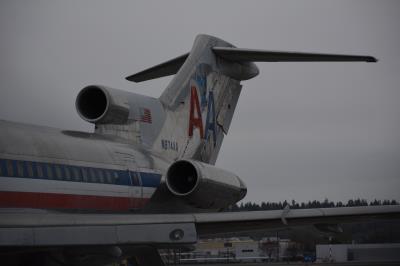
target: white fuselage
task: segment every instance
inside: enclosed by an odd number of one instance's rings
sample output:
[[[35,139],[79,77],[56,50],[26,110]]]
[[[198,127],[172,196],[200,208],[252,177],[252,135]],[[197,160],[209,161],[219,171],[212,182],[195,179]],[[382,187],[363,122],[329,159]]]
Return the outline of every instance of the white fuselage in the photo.
[[[138,209],[144,207],[160,183],[162,175],[169,163],[140,146],[127,143],[122,139],[107,137],[96,134],[68,131],[61,131],[49,128],[0,121],[1,126],[0,139],[0,207],[13,208],[28,208],[106,211],[126,211]]]

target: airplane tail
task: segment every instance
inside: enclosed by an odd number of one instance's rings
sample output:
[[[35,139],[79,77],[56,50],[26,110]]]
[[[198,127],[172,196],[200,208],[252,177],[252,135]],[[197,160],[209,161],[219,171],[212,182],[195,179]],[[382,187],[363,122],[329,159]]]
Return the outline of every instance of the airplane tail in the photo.
[[[193,159],[212,164],[216,161],[224,136],[228,132],[230,125],[242,87],[240,81],[250,79],[258,75],[259,71],[257,67],[253,62],[326,61],[357,61],[376,62],[375,58],[368,56],[340,55],[256,50],[237,48],[231,44],[218,38],[206,35],[197,35],[191,52],[127,77],[129,81],[140,82],[170,75],[176,74],[159,99],[166,112],[166,119],[157,139],[154,143],[153,148],[162,152],[174,159]]]

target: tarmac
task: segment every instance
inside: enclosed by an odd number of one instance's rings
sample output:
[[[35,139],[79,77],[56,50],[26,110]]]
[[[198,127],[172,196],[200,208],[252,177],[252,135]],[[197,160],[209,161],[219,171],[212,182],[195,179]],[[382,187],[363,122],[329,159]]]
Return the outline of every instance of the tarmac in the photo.
[[[276,266],[400,266],[400,261],[398,262],[350,262],[322,263],[308,263],[300,262],[278,263],[227,263],[205,264],[180,264],[178,265],[185,266],[198,266],[202,265],[207,266],[225,266],[229,265],[234,266],[259,266],[263,265]]]

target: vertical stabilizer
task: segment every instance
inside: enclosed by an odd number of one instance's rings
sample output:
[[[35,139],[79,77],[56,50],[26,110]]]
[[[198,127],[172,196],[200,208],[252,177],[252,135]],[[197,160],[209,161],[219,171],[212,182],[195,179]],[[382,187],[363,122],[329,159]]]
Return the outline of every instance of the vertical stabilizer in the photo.
[[[215,163],[224,136],[228,131],[241,90],[240,80],[246,79],[246,76],[258,74],[258,68],[252,63],[243,63],[233,62],[216,57],[212,49],[214,47],[233,47],[232,45],[215,37],[204,35],[198,35],[195,40],[193,47],[182,66],[159,99],[167,111],[167,119],[160,135],[161,151],[175,150],[177,158],[190,158],[209,163]]]

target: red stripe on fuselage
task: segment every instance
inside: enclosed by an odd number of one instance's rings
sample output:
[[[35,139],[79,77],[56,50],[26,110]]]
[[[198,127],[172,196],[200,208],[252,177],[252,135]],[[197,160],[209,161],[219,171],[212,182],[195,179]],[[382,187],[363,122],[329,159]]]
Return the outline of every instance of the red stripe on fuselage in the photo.
[[[127,211],[133,209],[141,208],[146,204],[149,199],[104,196],[82,195],[48,193],[28,192],[20,192],[0,191],[0,208],[29,208],[52,209],[70,209],[93,210]]]

